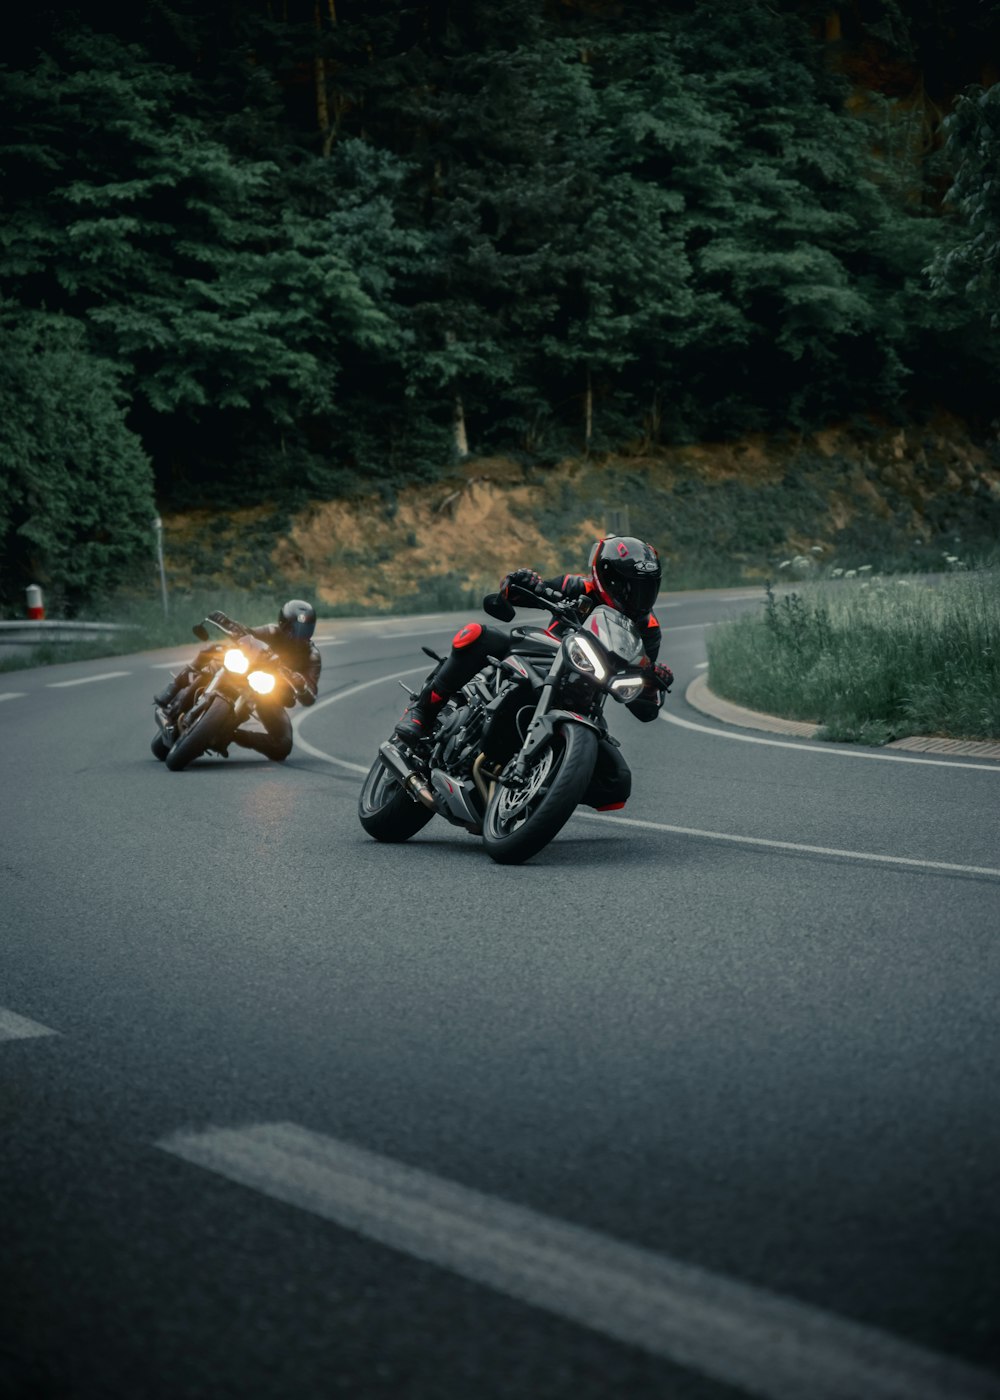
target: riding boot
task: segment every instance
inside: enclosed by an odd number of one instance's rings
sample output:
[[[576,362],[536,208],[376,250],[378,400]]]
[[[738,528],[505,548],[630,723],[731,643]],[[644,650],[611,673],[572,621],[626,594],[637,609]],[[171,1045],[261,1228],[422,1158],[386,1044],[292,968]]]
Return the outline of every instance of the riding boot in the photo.
[[[401,738],[411,741],[418,740],[429,736],[433,729],[435,718],[450,696],[438,692],[429,681],[416,698],[406,707],[402,716],[395,726],[394,732]]]

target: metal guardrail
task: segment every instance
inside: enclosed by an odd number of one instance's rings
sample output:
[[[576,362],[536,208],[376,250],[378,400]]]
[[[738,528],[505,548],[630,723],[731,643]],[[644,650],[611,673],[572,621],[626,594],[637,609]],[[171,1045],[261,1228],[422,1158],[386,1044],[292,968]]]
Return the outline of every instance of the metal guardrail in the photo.
[[[135,631],[142,630],[137,624],[120,624],[97,622],[34,619],[30,620],[0,620],[0,656],[15,655],[44,644],[60,644],[77,643],[100,639],[116,632]]]

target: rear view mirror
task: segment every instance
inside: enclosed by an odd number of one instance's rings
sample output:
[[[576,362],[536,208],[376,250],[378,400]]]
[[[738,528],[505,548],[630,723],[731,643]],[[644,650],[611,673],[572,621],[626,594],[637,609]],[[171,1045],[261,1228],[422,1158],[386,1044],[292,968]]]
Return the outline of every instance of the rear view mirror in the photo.
[[[484,611],[497,620],[504,622],[509,622],[515,617],[516,611],[512,605],[498,593],[484,596],[483,605]]]
[[[201,641],[206,642],[209,640],[209,634],[203,624],[200,623],[193,626],[192,630],[195,636]]]

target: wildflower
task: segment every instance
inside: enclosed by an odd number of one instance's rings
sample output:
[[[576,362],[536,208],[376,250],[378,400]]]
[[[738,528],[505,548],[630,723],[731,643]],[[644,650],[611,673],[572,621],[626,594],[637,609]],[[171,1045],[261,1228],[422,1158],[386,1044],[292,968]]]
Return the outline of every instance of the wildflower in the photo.
[[[850,569],[846,571],[844,575],[845,578],[855,578],[857,575],[857,570]]]
[[[841,578],[844,574],[844,570],[841,568],[836,568],[832,570],[831,575],[832,578]]]
[[[810,553],[817,555],[822,555],[825,551],[823,545],[815,545],[810,548]]]
[[[873,565],[867,564],[859,567],[858,572],[861,573],[867,573],[872,571]]]
[[[778,564],[778,569],[785,569],[791,566],[792,560],[785,560]]]

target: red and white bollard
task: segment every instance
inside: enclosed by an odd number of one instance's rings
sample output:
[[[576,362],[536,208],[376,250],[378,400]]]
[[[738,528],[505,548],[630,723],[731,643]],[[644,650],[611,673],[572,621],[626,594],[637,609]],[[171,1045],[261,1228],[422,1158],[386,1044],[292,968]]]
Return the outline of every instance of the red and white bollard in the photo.
[[[31,585],[26,588],[27,616],[29,620],[40,620],[45,618],[45,611],[41,588],[37,585]]]

